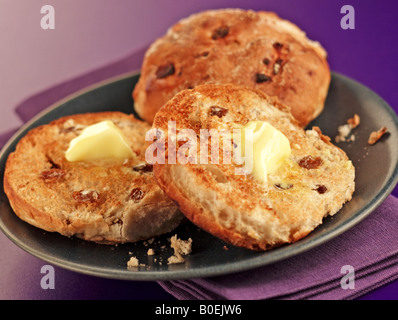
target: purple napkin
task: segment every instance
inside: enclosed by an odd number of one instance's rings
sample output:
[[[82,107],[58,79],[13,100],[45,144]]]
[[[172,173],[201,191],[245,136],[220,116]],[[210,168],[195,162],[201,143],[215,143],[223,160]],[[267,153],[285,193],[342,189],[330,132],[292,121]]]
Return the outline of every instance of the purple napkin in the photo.
[[[381,206],[363,221],[347,232],[329,242],[300,255],[277,263],[253,270],[219,277],[174,281],[158,282],[164,289],[178,299],[331,299],[352,299],[380,286],[398,278],[398,200],[391,194]],[[102,80],[120,74],[139,69],[146,47],[120,60],[89,73],[48,89],[26,100],[15,109],[17,113],[25,123],[39,112],[59,100],[70,94]],[[348,266],[354,270],[354,278],[350,277],[351,281],[344,281],[343,277],[348,275],[340,271],[343,266]],[[12,135],[16,129],[0,134],[0,148]],[[354,279],[354,288],[343,289],[341,283],[345,286],[352,285]],[[398,194],[397,187],[393,192]]]
[[[273,264],[252,270],[229,275],[180,281],[171,281],[159,283],[165,290],[179,299],[228,299],[232,300],[241,299],[306,299],[331,300],[352,299],[360,296],[380,286],[398,278],[398,198],[390,195],[378,208],[360,223],[347,232],[328,242],[305,253]],[[346,270],[342,272],[343,266],[348,266]],[[353,277],[348,273],[354,270]]]

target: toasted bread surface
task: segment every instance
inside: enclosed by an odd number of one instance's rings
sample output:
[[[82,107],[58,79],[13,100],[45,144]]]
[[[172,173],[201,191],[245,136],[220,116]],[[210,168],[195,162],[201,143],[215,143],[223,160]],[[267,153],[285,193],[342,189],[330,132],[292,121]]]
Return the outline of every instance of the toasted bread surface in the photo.
[[[101,112],[71,115],[30,130],[18,143],[15,151],[10,154],[6,164],[4,179],[4,189],[15,212],[21,219],[39,228],[67,236],[74,236],[87,240],[104,243],[116,243],[133,242],[149,238],[173,230],[182,221],[183,217],[174,204],[158,186],[153,176],[152,167],[145,163],[145,133],[150,127],[146,123],[126,114],[118,112]],[[65,159],[65,153],[71,140],[80,134],[85,127],[104,120],[111,120],[123,133],[134,154],[133,158],[122,160],[109,159],[105,160],[70,162]]]
[[[262,90],[269,95],[276,96],[285,104],[291,108],[293,115],[303,127],[320,114],[323,109],[331,77],[325,49],[318,42],[308,39],[305,33],[294,24],[270,12],[235,9],[218,9],[197,13],[179,21],[168,29],[167,33],[152,44],[145,55],[139,80],[133,91],[136,111],[143,119],[151,123],[159,108],[181,90],[192,88],[200,84],[213,83],[232,83]]]
[[[304,130],[283,104],[259,90],[235,85],[220,85],[208,84],[180,92],[159,110],[154,120],[153,127],[163,132],[166,137],[153,143],[165,144],[164,152],[165,164],[154,164],[154,174],[160,186],[178,205],[187,218],[204,230],[232,244],[255,250],[267,250],[283,244],[296,242],[304,237],[321,224],[326,216],[336,214],[346,202],[351,199],[355,188],[355,169],[345,153],[339,148],[333,145],[328,137],[322,134],[320,129],[316,127],[310,130]],[[291,154],[284,164],[274,173],[268,174],[266,183],[256,179],[250,174],[237,174],[236,170],[242,164],[224,161],[226,153],[223,142],[219,142],[218,161],[213,161],[210,147],[207,158],[201,158],[201,130],[232,131],[243,126],[253,120],[266,121],[284,134],[290,142]],[[183,129],[193,130],[197,144],[196,154],[191,154],[191,160],[184,164],[177,161],[174,165],[168,162],[173,147],[168,132],[170,121],[175,124],[177,140],[176,151],[186,154],[186,149],[180,149],[178,135]]]

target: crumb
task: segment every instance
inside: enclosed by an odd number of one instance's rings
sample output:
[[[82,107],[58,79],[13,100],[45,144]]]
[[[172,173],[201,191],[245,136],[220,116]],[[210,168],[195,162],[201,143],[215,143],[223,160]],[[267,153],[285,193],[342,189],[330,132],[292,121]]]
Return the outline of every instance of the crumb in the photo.
[[[228,247],[224,245],[223,248],[223,249],[227,251],[228,250],[230,249]]]
[[[338,132],[339,134],[335,137],[335,141],[338,142],[342,141],[346,141],[346,137],[350,134],[351,130],[350,126],[349,124],[345,124],[338,127]]]
[[[149,244],[152,244],[153,243],[155,239],[154,238],[150,238],[152,239],[147,240]]]
[[[315,126],[311,129],[316,132],[321,139],[323,141],[327,143],[330,142],[331,139],[327,136],[322,134],[321,129],[317,126]],[[306,131],[309,133],[312,131]]]
[[[154,250],[150,248],[149,250],[148,248],[147,254],[150,256],[155,254]]]
[[[387,131],[387,128],[385,127],[383,127],[377,131],[375,131],[371,132],[371,133],[368,140],[368,144],[372,145],[376,143]]]
[[[175,264],[184,263],[185,261],[185,260],[179,253],[178,255],[174,255],[168,258],[168,264]]]
[[[336,143],[337,142],[342,142],[340,141],[346,142],[355,141],[355,136],[351,133],[352,129],[356,128],[360,123],[360,117],[356,114],[355,113],[353,117],[348,119],[346,124],[342,125],[338,127],[338,134],[335,138]]]
[[[135,257],[131,257],[127,263],[127,267],[128,269],[132,268],[137,267],[139,266],[139,262],[137,258]]]
[[[353,130],[355,128],[360,124],[360,117],[356,114],[355,113],[353,117],[348,119],[347,122],[347,124],[349,124]]]
[[[186,262],[182,255],[187,255],[191,253],[192,247],[192,239],[190,238],[187,240],[182,240],[177,238],[177,235],[175,235],[171,237],[171,247],[174,251],[174,255],[170,256],[168,260],[168,264],[173,264]]]

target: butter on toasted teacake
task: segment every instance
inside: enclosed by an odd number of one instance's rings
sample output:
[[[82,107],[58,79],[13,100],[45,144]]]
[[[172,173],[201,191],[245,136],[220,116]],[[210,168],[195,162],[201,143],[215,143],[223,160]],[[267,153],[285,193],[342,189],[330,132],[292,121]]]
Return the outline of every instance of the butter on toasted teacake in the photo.
[[[267,122],[263,121],[249,121],[241,130],[241,148],[242,156],[245,157],[245,163],[251,163],[251,173],[255,179],[263,182],[267,182],[267,175],[275,172],[291,154],[291,150],[289,140],[282,132],[271,125]],[[252,142],[252,149],[248,149],[248,148]]]
[[[125,159],[133,157],[133,152],[119,128],[110,120],[106,120],[87,127],[81,132],[81,134],[72,140],[65,154],[66,159],[71,162],[78,161],[86,161],[102,159]]]

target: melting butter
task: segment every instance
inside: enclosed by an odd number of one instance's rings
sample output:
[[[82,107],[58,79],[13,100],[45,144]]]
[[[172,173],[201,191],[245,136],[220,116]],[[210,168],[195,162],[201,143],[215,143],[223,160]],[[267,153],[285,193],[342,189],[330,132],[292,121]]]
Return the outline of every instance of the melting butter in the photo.
[[[66,159],[71,162],[78,161],[86,161],[102,159],[125,159],[133,157],[134,153],[128,144],[120,129],[110,120],[106,120],[87,127],[82,131],[80,135],[72,140],[65,154]]]
[[[249,121],[241,130],[241,151],[246,163],[250,163],[252,167],[251,174],[257,179],[263,182],[267,182],[267,175],[275,172],[285,161],[291,155],[291,150],[289,141],[285,135],[267,122],[261,121]],[[252,149],[248,148],[252,142]]]

